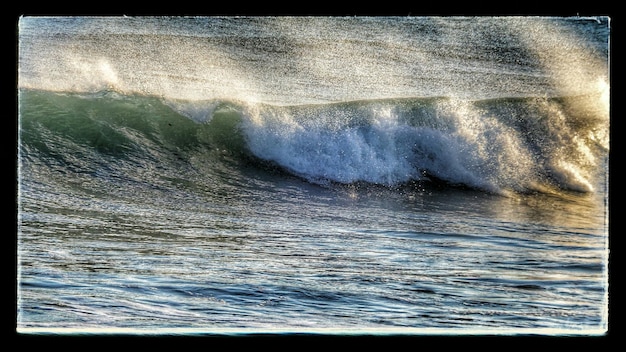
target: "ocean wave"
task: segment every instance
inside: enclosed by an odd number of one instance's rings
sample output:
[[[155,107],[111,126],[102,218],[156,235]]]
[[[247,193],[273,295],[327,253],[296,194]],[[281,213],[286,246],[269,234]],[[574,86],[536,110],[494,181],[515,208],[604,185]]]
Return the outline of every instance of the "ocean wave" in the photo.
[[[201,159],[219,166],[227,158],[277,168],[312,183],[321,185],[362,183],[391,187],[412,183],[434,183],[465,187],[497,193],[557,190],[593,193],[600,166],[608,156],[608,113],[598,103],[602,99],[597,95],[551,98],[507,98],[471,101],[445,97],[368,100],[326,104],[279,106],[231,100],[184,101],[106,91],[91,94],[59,93],[22,89],[19,94],[21,153],[24,162],[36,157],[61,168],[96,170],[124,160],[134,160],[136,165],[149,161],[177,173],[178,163]]]

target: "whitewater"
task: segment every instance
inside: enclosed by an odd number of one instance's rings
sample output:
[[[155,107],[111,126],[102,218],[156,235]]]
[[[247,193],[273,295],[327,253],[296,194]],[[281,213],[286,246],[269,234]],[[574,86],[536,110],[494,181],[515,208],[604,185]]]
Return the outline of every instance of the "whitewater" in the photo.
[[[609,18],[598,17],[21,17],[18,26],[18,332],[230,333],[271,332],[384,333],[490,333],[600,334],[606,331],[608,311],[608,174],[610,143]]]

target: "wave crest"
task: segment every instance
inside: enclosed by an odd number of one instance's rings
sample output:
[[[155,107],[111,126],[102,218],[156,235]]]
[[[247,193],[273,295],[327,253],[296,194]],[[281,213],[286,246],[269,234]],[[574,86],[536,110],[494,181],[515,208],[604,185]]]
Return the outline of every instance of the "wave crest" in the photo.
[[[92,95],[63,94],[24,90],[20,96],[22,139],[28,149],[32,147],[52,158],[69,158],[73,155],[83,155],[81,165],[92,159],[94,165],[111,162],[105,156],[138,160],[158,160],[162,167],[177,169],[176,159],[212,161],[208,164],[218,164],[224,160],[211,159],[214,152],[244,161],[254,160],[269,163],[310,182],[318,184],[343,183],[366,183],[392,187],[413,182],[435,181],[498,193],[543,191],[547,188],[591,193],[608,155],[608,117],[602,111],[590,108],[597,100],[595,96],[560,98],[528,98],[473,101],[444,98],[410,98],[292,106],[278,106],[221,100],[201,101],[165,101],[154,97],[121,95],[114,92],[104,92]]]
[[[447,182],[495,192],[506,190],[526,192],[542,189],[547,186],[591,193],[597,155],[607,146],[580,135],[591,134],[607,127],[602,117],[583,117],[568,109],[571,104],[555,99],[502,99],[491,101],[470,101],[441,98],[437,99],[420,99],[365,101],[318,106],[282,107],[258,107],[248,111],[242,125],[248,148],[257,157],[274,162],[295,174],[315,183],[337,182],[342,183],[365,182],[389,186],[416,180],[438,179]]]

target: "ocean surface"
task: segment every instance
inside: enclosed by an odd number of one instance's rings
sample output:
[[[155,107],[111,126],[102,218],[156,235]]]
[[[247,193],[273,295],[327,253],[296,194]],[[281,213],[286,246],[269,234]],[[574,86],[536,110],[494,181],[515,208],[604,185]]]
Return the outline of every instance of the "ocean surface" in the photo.
[[[17,331],[24,333],[189,333],[476,334],[604,334],[608,328],[608,166],[610,145],[609,72],[610,18],[598,17],[22,17],[18,23],[18,106]]]

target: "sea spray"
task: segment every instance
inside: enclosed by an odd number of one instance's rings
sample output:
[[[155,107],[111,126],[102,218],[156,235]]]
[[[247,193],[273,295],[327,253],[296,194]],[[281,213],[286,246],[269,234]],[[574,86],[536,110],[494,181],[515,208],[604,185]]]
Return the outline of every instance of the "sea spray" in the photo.
[[[578,95],[597,92],[598,87],[589,83],[608,79],[608,18],[597,18],[601,22],[564,18],[518,17],[450,18],[338,17],[334,18],[314,17],[161,18],[25,17],[19,23],[19,87],[58,91],[93,92],[108,89],[174,99],[200,100],[229,99],[278,105],[292,105],[374,99],[445,96],[471,100],[510,97]]]
[[[509,99],[476,102],[444,98],[436,100],[408,99],[398,101],[363,101],[325,106],[285,107],[258,107],[248,111],[241,125],[249,150],[259,158],[272,161],[290,171],[311,181],[320,183],[333,182],[348,183],[360,181],[390,186],[411,181],[433,178],[447,182],[497,192],[505,190],[527,192],[547,187],[586,192],[594,190],[589,182],[594,176],[590,170],[595,164],[596,154],[604,149],[591,140],[578,137],[580,133],[589,133],[602,125],[602,120],[592,116],[586,125],[572,126],[567,121],[575,121],[585,117],[575,116],[565,118],[563,104],[550,99]]]
[[[364,17],[311,18],[25,17],[19,21],[17,324],[19,333],[252,333],[295,332],[401,334],[603,334],[607,331],[609,95],[607,58],[608,18],[464,18]]]

